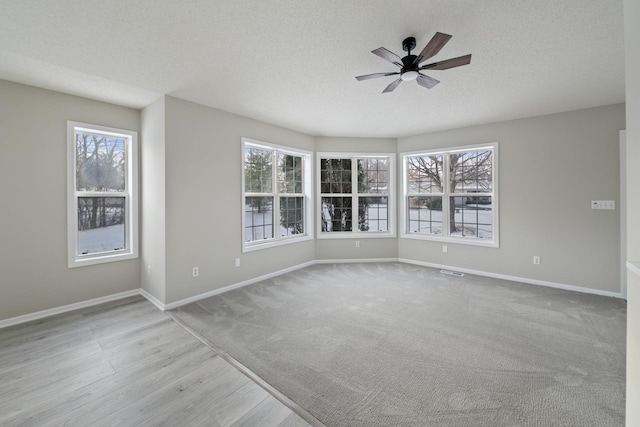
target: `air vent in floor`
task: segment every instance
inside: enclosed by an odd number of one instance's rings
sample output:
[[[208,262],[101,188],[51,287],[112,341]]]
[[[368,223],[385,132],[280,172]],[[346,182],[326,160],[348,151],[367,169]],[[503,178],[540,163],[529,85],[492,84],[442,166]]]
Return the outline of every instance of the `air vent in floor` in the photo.
[[[464,276],[464,273],[448,270],[440,270],[440,273],[453,276],[460,277]]]

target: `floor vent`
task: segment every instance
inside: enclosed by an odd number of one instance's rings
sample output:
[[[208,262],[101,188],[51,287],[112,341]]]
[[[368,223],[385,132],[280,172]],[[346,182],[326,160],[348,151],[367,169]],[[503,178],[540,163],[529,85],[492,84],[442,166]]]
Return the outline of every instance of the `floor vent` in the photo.
[[[440,270],[440,273],[453,276],[460,277],[464,276],[464,273],[448,270]]]

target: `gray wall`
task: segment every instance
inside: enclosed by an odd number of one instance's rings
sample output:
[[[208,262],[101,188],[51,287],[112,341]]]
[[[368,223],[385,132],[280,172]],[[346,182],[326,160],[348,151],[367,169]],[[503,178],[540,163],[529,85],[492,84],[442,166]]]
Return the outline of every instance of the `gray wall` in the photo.
[[[242,207],[241,192],[242,163],[241,158],[241,137],[313,151],[314,138],[290,130],[166,96],[166,154],[166,304],[314,260],[314,240],[241,254],[242,243],[241,214]],[[192,266],[200,267],[200,277],[192,278]],[[235,258],[241,258],[241,267],[235,268]]]
[[[140,194],[141,228],[141,248],[140,252],[141,270],[141,287],[152,295],[162,303],[166,301],[165,289],[166,285],[166,250],[165,245],[166,239],[165,190],[165,97],[161,98],[143,110],[141,114],[142,122],[141,151],[141,190]]]
[[[619,131],[625,127],[625,105],[616,105],[458,129],[398,139],[398,152],[495,142],[499,142],[499,182],[500,248],[488,248],[447,243],[448,253],[442,253],[442,243],[399,238],[399,257],[414,260],[612,292],[620,292],[620,235],[619,210],[590,210],[590,200],[614,200],[619,208]],[[533,266],[533,255],[541,256],[541,265]]]
[[[640,45],[640,2],[636,0],[624,0],[625,38],[625,53],[627,140],[627,260],[633,263],[637,268],[628,270],[627,294],[628,301],[627,312],[627,347],[626,426],[640,426],[640,360],[640,276],[638,272],[640,268],[640,193],[637,185],[640,181],[640,108]]]
[[[398,258],[397,238],[363,238],[351,237],[339,239],[316,239],[315,246],[315,256],[317,260],[364,259]],[[395,153],[397,148],[397,140],[393,138],[355,138],[333,137],[315,137],[315,152],[380,153]],[[318,217],[318,208],[316,214],[314,225],[317,231]],[[354,247],[357,239],[360,243],[360,248]]]
[[[618,130],[624,128],[624,104],[395,139],[313,137],[167,96],[140,111],[7,82],[0,82],[3,138],[2,174],[5,190],[0,229],[3,244],[0,250],[1,278],[0,319],[16,316],[141,287],[165,304],[170,303],[317,259],[404,258],[619,293],[619,211],[591,211],[590,199],[618,199]],[[449,252],[443,255],[440,243],[405,239],[360,239],[361,247],[356,249],[353,239],[307,241],[243,254],[241,250],[241,141],[243,137],[320,152],[401,152],[495,141],[500,143],[500,213],[501,245],[498,249],[449,244]],[[144,120],[141,135],[141,259],[70,269],[66,265],[66,121],[70,119],[140,131],[140,114]],[[639,253],[637,240],[630,239],[630,257]],[[542,265],[535,267],[531,262],[532,255],[542,256]],[[191,268],[199,265],[201,277],[191,278]],[[32,165],[36,173],[24,175],[25,165]],[[241,268],[234,267],[234,258],[241,258]]]
[[[71,120],[140,131],[140,113],[136,110],[0,80],[0,127],[1,131],[0,178],[3,194],[0,202],[0,320],[135,289],[140,288],[139,259],[69,269],[67,265],[67,180],[67,120]]]

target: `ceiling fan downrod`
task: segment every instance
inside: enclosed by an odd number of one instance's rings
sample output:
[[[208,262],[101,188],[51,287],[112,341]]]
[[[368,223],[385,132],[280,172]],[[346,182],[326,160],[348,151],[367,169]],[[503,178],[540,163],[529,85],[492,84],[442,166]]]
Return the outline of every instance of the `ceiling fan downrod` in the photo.
[[[409,53],[402,60],[403,66],[400,72],[401,73],[400,78],[404,81],[410,81],[414,80],[418,77],[419,73],[418,68],[418,64],[414,64],[416,56],[411,54],[411,50],[415,48],[416,44],[416,39],[413,37],[409,37],[404,39],[402,43],[403,50]]]

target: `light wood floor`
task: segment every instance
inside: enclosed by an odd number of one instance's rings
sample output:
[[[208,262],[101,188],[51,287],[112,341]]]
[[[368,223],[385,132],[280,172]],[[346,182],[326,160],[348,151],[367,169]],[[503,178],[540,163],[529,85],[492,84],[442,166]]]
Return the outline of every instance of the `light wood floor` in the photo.
[[[0,329],[0,426],[38,426],[51,425],[88,426],[92,425],[135,426],[165,425],[170,426],[308,426],[306,422],[266,391],[239,371],[142,297],[133,297],[7,328]]]

